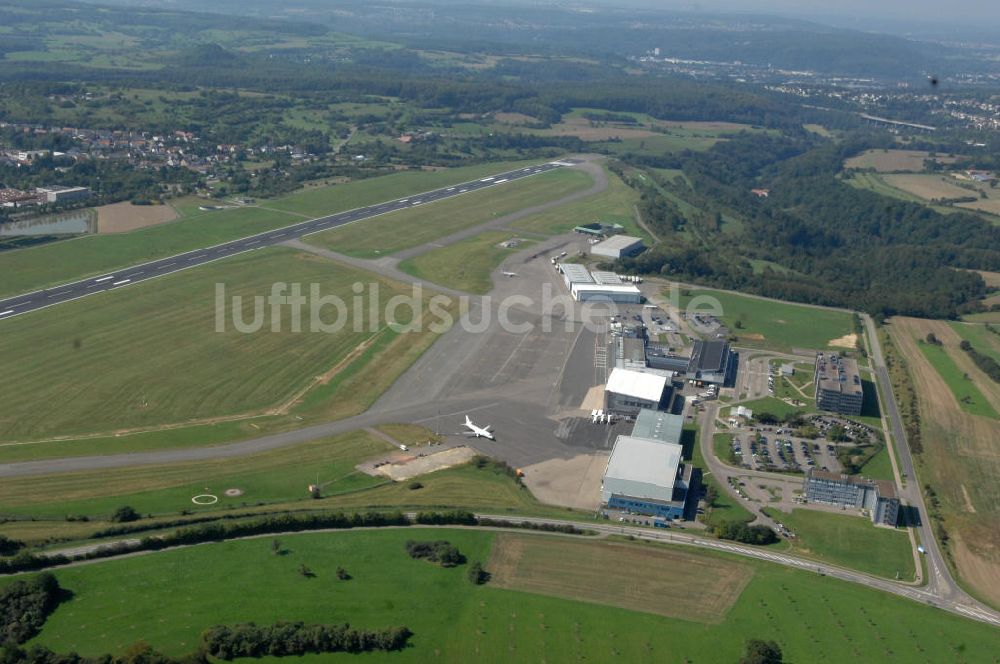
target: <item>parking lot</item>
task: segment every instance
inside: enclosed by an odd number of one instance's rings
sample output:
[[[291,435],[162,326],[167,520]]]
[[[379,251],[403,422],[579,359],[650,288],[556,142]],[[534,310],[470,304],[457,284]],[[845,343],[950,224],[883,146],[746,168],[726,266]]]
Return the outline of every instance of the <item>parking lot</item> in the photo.
[[[841,466],[836,457],[836,445],[824,439],[811,440],[793,435],[790,430],[780,427],[757,426],[744,428],[734,432],[733,447],[736,456],[742,460],[742,465],[749,469],[765,471],[806,472],[811,468],[840,473]]]

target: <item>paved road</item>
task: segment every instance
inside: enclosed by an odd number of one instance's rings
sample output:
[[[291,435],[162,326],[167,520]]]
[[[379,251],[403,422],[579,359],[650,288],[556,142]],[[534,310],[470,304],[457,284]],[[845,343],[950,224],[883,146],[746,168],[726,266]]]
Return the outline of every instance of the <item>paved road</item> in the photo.
[[[964,602],[941,598],[928,589],[905,585],[845,568],[772,551],[768,549],[680,533],[670,530],[658,530],[617,524],[609,522],[585,523],[573,521],[508,514],[476,514],[476,518],[559,526],[572,526],[591,530],[603,536],[614,535],[626,535],[645,540],[724,552],[807,571],[870,587],[957,614],[961,616],[1000,627],[1000,613],[984,607],[971,607]],[[46,552],[46,555],[80,556],[118,544],[135,544],[138,540],[130,539]],[[236,539],[253,539],[298,534],[302,531],[285,533],[271,533]],[[122,554],[118,557],[158,553],[154,551],[140,554]],[[343,533],[348,531],[340,529],[317,531]],[[464,526],[479,529],[483,526]]]
[[[550,162],[506,172],[473,181],[306,221],[220,244],[125,268],[102,275],[0,300],[0,320],[11,318],[44,308],[137,283],[260,248],[279,244],[294,238],[353,223],[391,212],[449,198],[477,190],[502,184],[574,164],[576,159]]]
[[[933,532],[921,489],[916,474],[903,423],[895,397],[874,323],[870,316],[864,314],[862,318],[869,340],[872,361],[882,405],[888,417],[902,476],[907,480],[905,486],[898,489],[903,503],[919,510],[920,524],[918,530],[921,542],[927,552],[925,557],[928,564],[927,587],[939,597],[974,602],[958,585],[952,577]]]

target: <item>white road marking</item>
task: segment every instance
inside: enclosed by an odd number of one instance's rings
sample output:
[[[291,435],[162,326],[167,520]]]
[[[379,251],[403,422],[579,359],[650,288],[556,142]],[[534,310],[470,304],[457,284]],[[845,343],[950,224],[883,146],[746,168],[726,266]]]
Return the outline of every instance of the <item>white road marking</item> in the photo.
[[[0,311],[0,316],[4,316],[15,312],[11,309],[8,309],[8,310],[1,312]]]
[[[113,286],[117,286],[125,284],[130,282],[132,280],[130,279],[126,279],[118,281],[112,283],[111,285]]]
[[[100,278],[94,279],[95,283],[97,283],[109,280],[114,278],[114,274],[109,276],[105,276]]]

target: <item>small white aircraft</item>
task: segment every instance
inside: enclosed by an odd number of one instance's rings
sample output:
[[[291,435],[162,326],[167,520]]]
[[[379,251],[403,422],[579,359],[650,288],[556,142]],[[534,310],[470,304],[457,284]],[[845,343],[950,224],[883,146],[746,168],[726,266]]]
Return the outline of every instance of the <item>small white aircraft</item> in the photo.
[[[509,277],[516,277],[517,273],[516,272],[502,271],[502,275]]]
[[[466,415],[464,426],[470,430],[464,433],[471,436],[487,438],[491,440],[495,440],[495,434],[490,430],[492,426],[488,425],[485,427],[479,427],[472,422],[468,415]]]

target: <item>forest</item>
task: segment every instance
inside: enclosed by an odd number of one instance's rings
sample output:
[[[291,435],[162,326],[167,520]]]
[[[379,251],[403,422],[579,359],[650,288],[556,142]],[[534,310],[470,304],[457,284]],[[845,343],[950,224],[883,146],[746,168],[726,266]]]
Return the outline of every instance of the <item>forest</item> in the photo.
[[[622,261],[622,268],[701,282],[778,298],[834,306],[856,307],[882,317],[898,314],[948,319],[975,308],[974,301],[984,296],[987,289],[979,274],[957,269],[1000,270],[1000,228],[971,213],[941,214],[921,204],[892,199],[846,185],[839,177],[842,159],[873,145],[862,133],[837,143],[800,133],[777,137],[746,134],[701,153],[686,153],[678,159],[693,193],[682,189],[688,185],[660,182],[711,210],[737,215],[743,222],[739,231],[725,232],[718,216],[692,220],[682,217],[674,204],[652,187],[643,190],[642,212],[657,228],[674,230],[675,236],[635,258]],[[751,258],[779,266],[754,270]],[[752,194],[753,187],[769,189],[766,199]],[[694,228],[698,233],[677,232]]]

